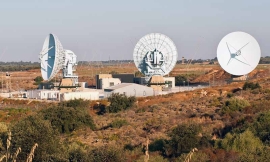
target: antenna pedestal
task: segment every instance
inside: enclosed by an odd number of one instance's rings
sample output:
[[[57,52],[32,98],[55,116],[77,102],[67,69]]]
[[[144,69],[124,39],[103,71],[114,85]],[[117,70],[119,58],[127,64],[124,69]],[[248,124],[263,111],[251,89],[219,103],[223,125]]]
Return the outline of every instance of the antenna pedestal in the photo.
[[[149,81],[148,84],[149,87],[151,87],[156,91],[162,91],[162,90],[165,86],[165,81],[163,76],[152,76]]]

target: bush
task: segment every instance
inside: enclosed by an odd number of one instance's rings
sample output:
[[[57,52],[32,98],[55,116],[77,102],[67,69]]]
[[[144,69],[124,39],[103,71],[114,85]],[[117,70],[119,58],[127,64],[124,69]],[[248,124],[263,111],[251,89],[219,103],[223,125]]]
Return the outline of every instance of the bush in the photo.
[[[254,130],[256,135],[265,143],[269,145],[270,145],[270,111],[268,111],[268,112],[260,114],[259,116],[254,123],[252,127]]]
[[[43,80],[44,79],[40,76],[38,76],[33,80],[35,81],[34,85],[36,85],[40,84]]]
[[[80,108],[88,108],[90,106],[90,102],[89,100],[77,99],[73,99],[75,100],[63,101],[59,103],[59,106],[64,107]]]
[[[164,156],[165,154],[165,148],[168,143],[168,141],[164,139],[158,139],[149,144],[149,151],[153,152],[158,151],[162,153]]]
[[[184,85],[184,82],[187,83],[187,76],[185,75],[179,75],[175,77],[175,84],[179,86],[182,85]]]
[[[103,147],[98,148],[91,151],[89,157],[89,161],[98,162],[123,162],[125,161],[125,157],[123,156],[123,152],[120,150],[114,147],[103,146]]]
[[[108,96],[108,100],[110,103],[110,105],[106,107],[106,112],[111,113],[116,113],[120,111],[125,110],[131,107],[135,103],[136,99],[134,96],[128,97],[125,95],[117,93],[113,93],[109,98]]]
[[[110,127],[115,128],[119,128],[123,126],[128,124],[128,122],[124,119],[117,119],[113,121],[110,125]]]
[[[251,105],[249,103],[247,100],[241,99],[239,99],[234,97],[229,99],[225,102],[225,104],[222,108],[222,110],[221,108],[222,113],[232,113],[230,112],[240,111],[244,108]]]
[[[261,88],[261,87],[258,82],[254,84],[255,83],[249,82],[245,82],[245,84],[243,86],[243,90],[251,89],[252,90],[259,88]]]
[[[170,138],[169,143],[167,146],[166,150],[167,154],[172,155],[176,157],[183,153],[187,153],[191,151],[194,148],[198,146],[200,139],[201,138],[197,135],[199,134],[201,130],[201,126],[194,124],[188,124],[190,125],[184,124],[180,124],[182,125],[179,125],[175,128],[171,130],[169,134],[168,134]]]
[[[30,116],[14,124],[11,129],[12,135],[12,152],[15,152],[18,147],[21,147],[21,151],[22,151],[18,156],[17,161],[24,161],[29,153],[33,145],[36,143],[38,144],[38,148],[35,151],[35,156],[33,160],[36,161],[49,161],[54,157],[59,157],[61,152],[60,147],[61,149],[60,141],[58,137],[58,132],[54,130],[49,122],[41,119],[41,117],[37,116]]]
[[[93,131],[96,128],[91,116],[86,112],[82,109],[78,109],[62,107],[52,107],[54,108],[50,108],[43,110],[40,112],[43,117],[44,120],[46,120],[50,121],[51,125],[55,128],[60,132],[63,133],[69,133],[75,130],[76,129],[83,127],[81,126],[86,126],[90,127]]]
[[[263,145],[259,138],[255,136],[254,135],[248,128],[246,131],[240,134],[229,134],[231,133],[226,134],[225,138],[222,140],[220,144],[221,148],[228,150],[231,150],[244,153],[255,153],[257,149],[261,150],[263,147]]]

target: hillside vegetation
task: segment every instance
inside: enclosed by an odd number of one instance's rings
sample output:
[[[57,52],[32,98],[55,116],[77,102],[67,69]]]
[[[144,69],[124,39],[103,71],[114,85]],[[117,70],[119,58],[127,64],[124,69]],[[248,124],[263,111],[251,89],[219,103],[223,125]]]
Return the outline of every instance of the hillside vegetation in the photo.
[[[151,161],[155,162],[176,161],[184,161],[191,154],[192,161],[202,162],[207,161],[265,161],[269,160],[270,130],[270,79],[258,79],[251,82],[241,82],[233,83],[220,87],[211,87],[201,90],[142,98],[129,97],[116,94],[107,100],[93,101],[74,100],[59,103],[55,102],[50,103],[34,101],[5,99],[1,99],[0,120],[0,160],[8,151],[12,156],[19,147],[21,151],[17,157],[17,161],[25,161],[35,143],[39,145],[34,152],[34,161],[112,161]],[[10,148],[7,150],[8,131],[12,134]]]

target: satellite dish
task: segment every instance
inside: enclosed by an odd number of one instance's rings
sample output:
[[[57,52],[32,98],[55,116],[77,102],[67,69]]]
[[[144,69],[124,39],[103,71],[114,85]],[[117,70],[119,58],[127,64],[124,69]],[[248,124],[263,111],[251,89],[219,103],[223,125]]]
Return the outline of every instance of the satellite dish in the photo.
[[[232,32],[224,37],[220,42],[217,49],[217,58],[220,65],[225,71],[233,75],[245,75],[249,73],[253,70],[255,69],[259,62],[261,55],[260,47],[258,43],[255,38],[248,34],[244,32]]]
[[[158,33],[151,33],[141,38],[136,45],[134,49],[133,56],[134,61],[136,66],[140,72],[142,72],[145,76],[149,78],[152,76],[156,75],[163,76],[168,74],[174,67],[177,61],[178,56],[176,47],[172,40],[168,37],[162,34]]]
[[[44,80],[48,81],[55,77],[55,76],[61,69],[63,65],[65,60],[64,61],[65,53],[63,47],[58,38],[53,34],[49,34],[46,38],[41,52],[40,53],[39,57],[41,64],[41,73]]]

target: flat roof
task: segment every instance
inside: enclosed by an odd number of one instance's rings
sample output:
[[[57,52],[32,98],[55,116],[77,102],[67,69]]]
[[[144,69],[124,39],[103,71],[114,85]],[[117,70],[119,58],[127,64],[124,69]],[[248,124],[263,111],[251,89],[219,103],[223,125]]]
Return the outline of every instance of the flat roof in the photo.
[[[103,88],[109,90],[113,90],[117,89],[131,85],[134,85],[136,83],[120,83],[122,84],[118,84],[107,88]]]

